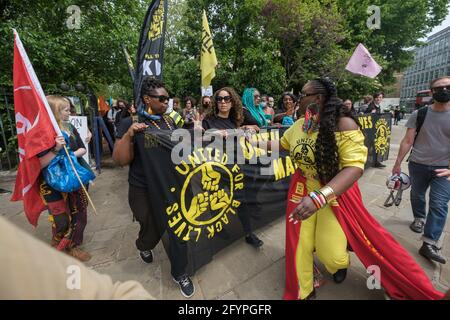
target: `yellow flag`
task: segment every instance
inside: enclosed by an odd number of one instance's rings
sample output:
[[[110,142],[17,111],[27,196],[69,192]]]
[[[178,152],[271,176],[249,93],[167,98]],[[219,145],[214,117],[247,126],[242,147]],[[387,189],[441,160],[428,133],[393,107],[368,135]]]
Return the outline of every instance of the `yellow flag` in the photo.
[[[205,10],[203,10],[202,27],[202,37],[201,60],[201,79],[202,87],[207,88],[211,84],[211,80],[215,77],[215,68],[218,64],[215,52],[213,45],[211,34],[208,23]]]

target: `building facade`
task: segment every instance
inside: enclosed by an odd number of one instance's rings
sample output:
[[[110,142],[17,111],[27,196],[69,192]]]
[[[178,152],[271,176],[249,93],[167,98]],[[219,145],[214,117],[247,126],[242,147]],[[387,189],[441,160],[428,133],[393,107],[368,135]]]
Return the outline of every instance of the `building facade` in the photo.
[[[414,49],[414,63],[405,71],[402,83],[400,98],[400,106],[406,106],[410,111],[415,109],[416,96],[418,91],[430,89],[429,88],[430,81],[441,76],[450,75],[450,27],[447,28],[429,37],[426,42],[427,45]]]

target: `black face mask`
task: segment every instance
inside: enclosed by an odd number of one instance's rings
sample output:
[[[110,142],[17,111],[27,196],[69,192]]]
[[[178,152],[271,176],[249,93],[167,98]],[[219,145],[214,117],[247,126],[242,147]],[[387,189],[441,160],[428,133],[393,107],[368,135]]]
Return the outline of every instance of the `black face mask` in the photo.
[[[446,90],[439,90],[433,94],[433,99],[438,102],[441,103],[446,103],[450,101],[450,91]]]

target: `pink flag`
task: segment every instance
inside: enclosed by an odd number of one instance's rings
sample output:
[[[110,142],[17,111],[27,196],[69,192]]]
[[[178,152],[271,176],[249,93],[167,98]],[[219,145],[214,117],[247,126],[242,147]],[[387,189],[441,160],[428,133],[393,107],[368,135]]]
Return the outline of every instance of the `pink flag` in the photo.
[[[40,213],[45,209],[45,205],[41,198],[39,190],[38,181],[41,169],[40,162],[37,155],[42,152],[49,149],[55,145],[55,137],[62,135],[29,59],[17,32],[14,30],[15,39],[14,46],[14,60],[13,71],[15,116],[16,122],[20,162],[18,168],[14,193],[11,200],[14,201],[23,200],[25,214],[32,225],[36,226],[38,219]]]
[[[372,57],[368,50],[360,43],[353,54],[348,63],[345,70],[351,71],[350,72],[371,78],[375,78],[382,70],[382,69]]]

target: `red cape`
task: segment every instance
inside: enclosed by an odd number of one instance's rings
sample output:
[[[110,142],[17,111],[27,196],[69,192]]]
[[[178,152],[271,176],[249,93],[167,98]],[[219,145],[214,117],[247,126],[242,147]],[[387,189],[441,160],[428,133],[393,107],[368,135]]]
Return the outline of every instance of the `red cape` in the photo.
[[[405,300],[425,300],[442,299],[444,294],[436,290],[423,270],[402,246],[395,240],[393,236],[378,223],[370,214],[364,206],[358,185],[356,182],[351,188],[338,198],[339,205],[332,208],[347,238],[349,244],[362,263],[366,267],[373,265],[379,266],[381,273],[381,285],[392,299]],[[296,187],[299,183],[305,186],[306,179],[297,171],[292,177],[289,190],[286,214],[286,285],[283,300],[298,300],[299,294],[295,255],[302,223],[294,224],[289,222],[289,214],[296,208],[296,204],[290,200],[292,196],[306,196],[306,187],[302,188]],[[304,191],[299,195],[299,190]]]

